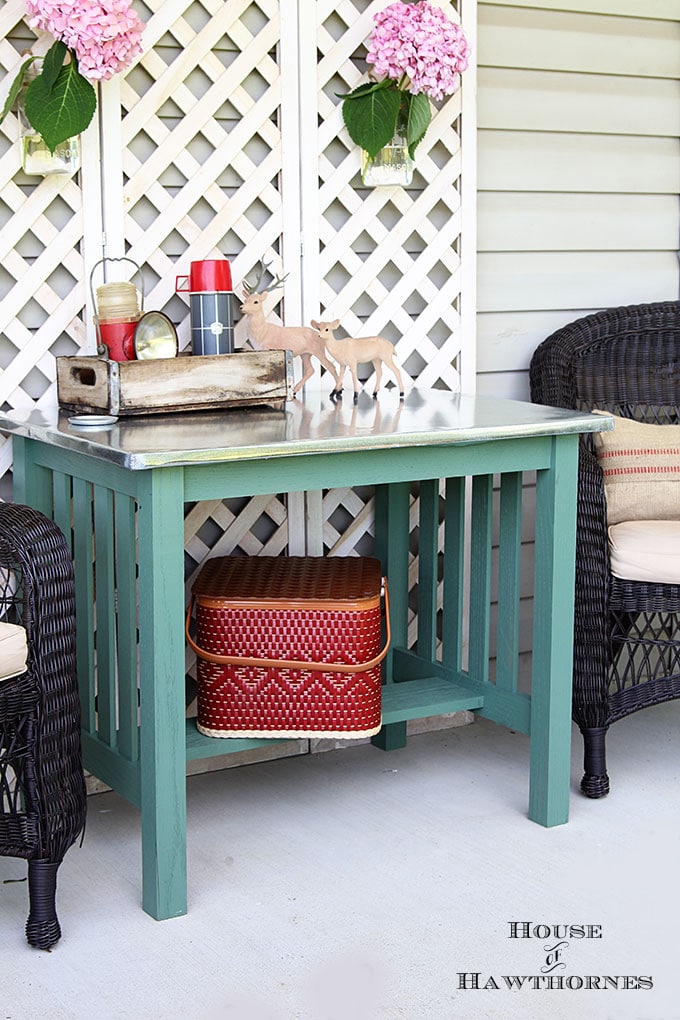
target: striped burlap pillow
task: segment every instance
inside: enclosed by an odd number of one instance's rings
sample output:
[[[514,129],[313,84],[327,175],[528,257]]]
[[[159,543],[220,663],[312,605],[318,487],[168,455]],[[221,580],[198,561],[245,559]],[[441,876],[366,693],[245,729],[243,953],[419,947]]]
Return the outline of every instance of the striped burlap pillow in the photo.
[[[608,523],[612,525],[623,521],[646,520],[680,520],[680,425],[657,425],[637,422],[630,419],[614,416],[614,430],[594,434],[595,448],[604,476]],[[594,410],[595,414],[609,412]]]

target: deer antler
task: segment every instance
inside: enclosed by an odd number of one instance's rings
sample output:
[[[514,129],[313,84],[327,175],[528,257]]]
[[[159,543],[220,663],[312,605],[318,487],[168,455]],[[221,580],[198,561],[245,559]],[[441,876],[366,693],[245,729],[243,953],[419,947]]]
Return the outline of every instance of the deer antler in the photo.
[[[272,283],[269,286],[269,290],[273,290],[278,289],[282,287],[289,274],[289,272],[282,277],[276,276]]]
[[[261,259],[259,262],[259,273],[256,283],[251,285],[245,277],[242,281],[242,285],[244,292],[248,295],[258,292],[258,289],[270,264]]]

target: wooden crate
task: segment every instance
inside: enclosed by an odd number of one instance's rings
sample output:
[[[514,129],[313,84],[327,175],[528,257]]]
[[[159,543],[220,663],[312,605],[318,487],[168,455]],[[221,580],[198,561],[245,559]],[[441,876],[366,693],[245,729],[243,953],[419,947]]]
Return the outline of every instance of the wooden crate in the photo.
[[[293,368],[291,352],[275,350],[208,356],[182,355],[176,358],[118,362],[91,356],[57,358],[57,383],[58,401],[61,407],[82,413],[109,414],[120,416],[207,410],[263,405],[281,408],[293,395]]]

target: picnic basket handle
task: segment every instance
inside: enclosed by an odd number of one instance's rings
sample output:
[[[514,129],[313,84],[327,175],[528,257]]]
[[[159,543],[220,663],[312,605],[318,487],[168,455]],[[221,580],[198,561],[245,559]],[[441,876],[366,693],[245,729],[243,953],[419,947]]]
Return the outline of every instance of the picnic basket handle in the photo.
[[[209,652],[201,648],[190,635],[190,625],[195,597],[192,592],[187,612],[185,630],[188,644],[200,658],[215,664],[267,668],[280,668],[313,670],[322,672],[355,673],[367,671],[380,664],[387,654],[391,640],[391,634],[389,608],[389,595],[387,579],[385,576],[382,581],[385,606],[386,634],[385,644],[381,651],[372,659],[364,663],[352,664],[298,661],[223,655]]]

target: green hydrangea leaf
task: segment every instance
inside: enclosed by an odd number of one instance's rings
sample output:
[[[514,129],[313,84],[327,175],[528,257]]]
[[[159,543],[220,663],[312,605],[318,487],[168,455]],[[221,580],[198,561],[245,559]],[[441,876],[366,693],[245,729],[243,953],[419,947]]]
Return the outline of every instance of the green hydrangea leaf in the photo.
[[[335,93],[336,97],[347,99],[359,98],[364,95],[380,90],[388,88],[393,88],[394,83],[389,79],[384,79],[380,81],[371,81],[363,83],[348,93]]]
[[[431,120],[431,109],[428,97],[423,93],[415,95],[410,95],[405,133],[408,144],[409,155],[414,158],[415,150],[424,137]]]
[[[28,121],[42,137],[52,153],[60,143],[83,132],[92,120],[96,107],[96,94],[92,85],[78,73],[76,62],[72,61],[61,67],[51,88],[44,74],[39,75],[27,88],[25,99],[25,111]]]
[[[372,159],[394,137],[401,101],[401,93],[395,88],[383,87],[378,89],[371,89],[360,94],[345,98],[342,109],[344,122],[353,141],[368,153]]]
[[[42,76],[47,87],[51,92],[56,82],[59,74],[63,66],[68,51],[66,45],[58,39],[49,49],[44,58],[42,72]]]
[[[14,105],[25,80],[28,69],[37,57],[31,56],[22,64],[11,86],[4,106],[0,115],[0,124],[2,122]]]

